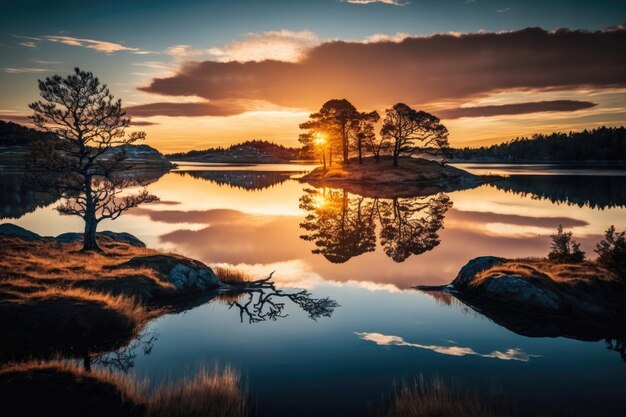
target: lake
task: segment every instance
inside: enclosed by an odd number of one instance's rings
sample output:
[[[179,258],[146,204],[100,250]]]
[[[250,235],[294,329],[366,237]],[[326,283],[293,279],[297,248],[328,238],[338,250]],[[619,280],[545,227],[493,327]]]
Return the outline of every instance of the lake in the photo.
[[[569,409],[585,415],[618,415],[626,404],[626,353],[613,348],[621,342],[575,335],[555,337],[523,336],[453,299],[412,290],[413,285],[448,284],[469,259],[484,255],[508,257],[546,256],[550,238],[559,224],[571,231],[591,258],[595,244],[611,224],[622,230],[626,225],[626,170],[530,165],[458,165],[472,172],[506,175],[502,180],[467,190],[408,198],[367,198],[336,188],[316,188],[296,180],[313,166],[300,164],[251,166],[210,165],[181,163],[177,169],[160,176],[156,174],[147,188],[162,201],[137,208],[113,222],[100,224],[100,230],[128,231],[153,248],[176,252],[214,266],[237,268],[261,279],[273,271],[277,286],[286,291],[308,290],[316,299],[328,297],[340,305],[330,314],[317,315],[287,298],[279,315],[265,315],[243,310],[247,295],[232,305],[226,300],[215,300],[180,313],[165,315],[151,322],[135,344],[127,371],[156,383],[195,373],[200,365],[230,365],[243,376],[260,416],[363,416],[382,403],[396,385],[418,379],[439,377],[456,385],[497,394],[537,409]],[[0,174],[1,218],[45,236],[80,230],[80,220],[57,215],[52,201],[23,187],[20,174]]]

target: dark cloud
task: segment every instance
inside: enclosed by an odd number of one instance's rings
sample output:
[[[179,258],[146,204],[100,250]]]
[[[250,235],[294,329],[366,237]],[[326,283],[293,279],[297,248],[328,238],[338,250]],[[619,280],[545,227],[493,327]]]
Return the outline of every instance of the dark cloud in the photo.
[[[543,89],[570,89],[580,87],[602,88],[626,85],[626,29],[620,27],[596,32],[561,30],[549,32],[539,28],[530,28],[513,32],[454,35],[436,35],[429,37],[408,38],[400,42],[387,41],[370,43],[332,41],[312,48],[301,62],[293,63],[273,61],[249,62],[188,62],[172,77],[155,79],[142,91],[175,96],[198,96],[211,100],[265,100],[278,105],[314,109],[331,97],[347,97],[359,107],[380,108],[401,101],[427,107],[429,103],[447,100],[465,100],[504,90]]]
[[[131,125],[134,126],[148,126],[157,125],[158,123],[146,121],[138,121],[132,120]]]
[[[217,102],[202,102],[184,103],[164,102],[150,103],[125,107],[129,115],[139,117],[164,116],[186,116],[190,117],[203,116],[228,116],[242,113],[246,108],[239,103],[228,100]]]
[[[539,112],[564,112],[580,110],[590,108],[598,104],[586,101],[566,100],[555,100],[553,101],[548,101],[530,102],[500,105],[494,105],[470,107],[463,107],[441,110],[436,113],[441,119],[454,119],[464,117],[485,117],[501,115],[511,115],[532,113]]]

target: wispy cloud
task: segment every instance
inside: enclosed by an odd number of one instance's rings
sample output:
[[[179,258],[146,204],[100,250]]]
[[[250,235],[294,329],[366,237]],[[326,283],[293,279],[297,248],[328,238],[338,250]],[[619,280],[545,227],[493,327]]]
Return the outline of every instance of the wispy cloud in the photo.
[[[409,1],[397,0],[345,0],[345,2],[352,4],[362,4],[360,5],[378,3],[396,6],[402,6],[406,5],[410,3]]]
[[[38,73],[50,71],[48,69],[40,68],[17,67],[6,67],[8,68],[4,68],[4,72],[11,74],[17,74],[34,73]]]
[[[507,12],[511,10],[511,7],[508,7],[504,8],[496,10],[497,13],[502,13]]]
[[[518,348],[514,348],[508,349],[504,352],[496,350],[486,354],[479,353],[470,348],[453,345],[449,346],[431,345],[424,345],[416,343],[411,343],[407,342],[402,338],[398,336],[386,335],[380,333],[354,332],[363,340],[370,341],[382,346],[403,346],[429,350],[441,354],[452,356],[468,356],[468,355],[505,360],[511,360],[527,362],[533,357],[540,357],[540,355],[531,355],[524,352]]]
[[[64,35],[48,35],[46,36],[42,36],[41,39],[52,42],[65,44],[65,45],[82,47],[95,50],[100,53],[111,54],[116,52],[125,51],[137,54],[149,54],[152,52],[126,46],[120,43],[99,40],[84,38],[80,38]]]

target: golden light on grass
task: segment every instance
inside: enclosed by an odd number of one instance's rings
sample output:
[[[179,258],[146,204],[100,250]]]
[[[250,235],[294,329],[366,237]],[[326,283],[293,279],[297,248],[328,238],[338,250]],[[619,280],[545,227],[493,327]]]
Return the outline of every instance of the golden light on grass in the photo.
[[[0,370],[0,388],[5,395],[10,390],[12,395],[3,396],[4,407],[19,406],[24,412],[39,411],[44,408],[52,414],[61,413],[71,413],[103,400],[102,407],[116,415],[143,415],[153,417],[242,417],[252,414],[247,391],[238,373],[230,367],[208,369],[202,365],[195,374],[176,381],[162,383],[151,389],[149,379],[138,379],[131,374],[125,374],[97,367],[87,372],[71,361],[55,361],[47,363],[31,362],[9,365]],[[24,403],[25,398],[35,394],[42,401]]]

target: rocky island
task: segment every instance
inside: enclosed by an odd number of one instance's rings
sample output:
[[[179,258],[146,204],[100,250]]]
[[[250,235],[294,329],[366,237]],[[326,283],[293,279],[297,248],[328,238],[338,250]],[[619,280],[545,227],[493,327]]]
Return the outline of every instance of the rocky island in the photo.
[[[450,284],[443,286],[416,286],[418,290],[448,294],[507,328],[523,335],[535,337],[550,337],[563,336],[586,340],[621,338],[626,334],[624,326],[626,315],[626,286],[617,274],[592,261],[577,263],[554,262],[544,259],[508,259],[490,256],[484,256],[470,260],[460,271],[457,276]]]
[[[332,165],[328,167],[318,167],[302,177],[301,181],[317,186],[340,187],[349,191],[368,197],[387,196],[404,197],[435,194],[439,192],[448,192],[475,187],[494,179],[494,177],[478,176],[457,168],[434,161],[424,159],[407,157],[401,158],[398,168],[393,165],[393,158],[388,156],[382,156],[377,160],[373,158],[363,158],[362,164],[355,160],[350,160],[349,164]]]

